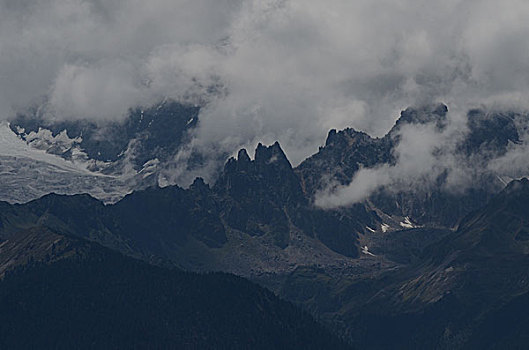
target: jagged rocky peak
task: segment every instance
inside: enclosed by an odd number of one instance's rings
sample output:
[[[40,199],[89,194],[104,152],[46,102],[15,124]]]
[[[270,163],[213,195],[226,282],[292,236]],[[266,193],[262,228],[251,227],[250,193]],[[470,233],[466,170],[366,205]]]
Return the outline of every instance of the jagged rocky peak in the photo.
[[[204,179],[201,177],[197,177],[190,186],[189,189],[195,192],[202,192],[209,191],[210,189],[209,185],[205,183]]]
[[[401,125],[408,124],[426,124],[434,121],[439,129],[445,128],[446,122],[446,118],[448,111],[448,107],[443,104],[436,104],[438,105],[433,105],[414,108],[415,107],[410,107],[402,111],[400,116],[389,134],[399,129]],[[341,130],[331,129],[328,134],[325,145],[325,147],[332,146],[336,146],[340,147],[375,142],[380,139],[372,137],[364,132],[356,130],[353,128],[348,128]]]
[[[285,166],[291,169],[292,167],[281,147],[277,140],[273,145],[269,146],[263,146],[260,142],[258,145],[255,152],[255,157],[254,157],[256,164],[264,164],[269,165],[273,164],[277,166]]]
[[[237,160],[242,163],[250,163],[251,161],[251,160],[246,150],[247,149],[241,148],[243,149],[240,149],[237,156]]]
[[[247,149],[242,148],[244,149],[239,150],[237,157],[238,158],[230,158],[227,163],[225,169],[225,171],[245,172],[249,170],[253,163],[250,158],[246,150]]]
[[[400,116],[392,129],[387,135],[391,135],[400,129],[401,126],[407,124],[426,124],[431,122],[435,123],[438,129],[443,129],[446,125],[446,118],[448,111],[448,107],[443,104],[432,105],[414,108],[410,107],[402,111]],[[326,149],[335,147],[339,148],[365,145],[373,143],[381,142],[381,147],[388,140],[384,139],[374,138],[364,132],[356,130],[353,128],[348,128],[341,130],[331,129],[328,134],[325,145]]]
[[[276,142],[270,146],[265,146],[259,143],[255,151],[255,155],[254,160],[251,160],[246,150],[242,148],[238,153],[237,158],[232,157],[227,162],[223,172],[217,181],[214,188],[218,192],[228,191],[233,195],[247,195],[250,193],[264,192],[263,193],[272,191],[276,196],[287,198],[295,197],[301,200],[302,194],[299,179],[292,168],[290,163],[278,142]]]
[[[328,134],[325,145],[326,147],[333,146],[348,146],[357,143],[361,143],[374,140],[373,138],[364,132],[358,131],[352,128],[346,128],[346,129],[338,131],[335,129],[331,129]]]
[[[258,144],[255,153],[254,159],[252,162],[247,152],[243,147],[237,154],[237,158],[231,157],[227,162],[225,166],[225,173],[242,172],[259,172],[271,167],[279,169],[285,169],[292,170],[291,164],[277,141],[272,146],[265,146],[261,143]]]
[[[435,123],[438,129],[442,130],[446,125],[447,120],[446,119],[448,111],[448,107],[444,104],[440,104],[417,107],[410,107],[402,111],[400,116],[398,120],[397,120],[393,129],[399,128],[401,125],[408,124],[425,124],[433,122]]]

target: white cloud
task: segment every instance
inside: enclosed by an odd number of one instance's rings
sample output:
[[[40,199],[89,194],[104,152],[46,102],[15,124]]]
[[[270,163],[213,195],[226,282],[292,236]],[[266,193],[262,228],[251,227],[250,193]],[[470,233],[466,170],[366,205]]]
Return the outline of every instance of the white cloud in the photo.
[[[510,0],[499,3],[489,0],[428,2],[417,0],[389,1],[341,0],[156,0],[147,2],[136,0],[56,0],[30,1],[0,0],[0,106],[3,117],[47,94],[57,118],[119,118],[131,107],[169,97],[203,105],[201,126],[194,143],[198,148],[232,152],[242,145],[253,146],[257,141],[272,142],[278,139],[295,165],[318,148],[330,127],[350,126],[380,136],[391,127],[400,110],[411,105],[443,100],[452,108],[464,110],[474,105],[502,103],[526,109],[529,91],[529,27],[528,23],[529,5],[526,1]]]
[[[461,114],[454,112],[448,114],[446,124],[442,129],[438,128],[435,122],[423,124],[406,124],[401,126],[396,136],[400,139],[393,152],[396,160],[394,165],[384,164],[371,168],[360,168],[348,185],[336,185],[332,184],[316,195],[315,205],[325,208],[332,208],[344,206],[363,201],[378,190],[384,188],[386,192],[393,193],[405,192],[424,193],[435,188],[437,179],[443,174],[447,175],[444,187],[446,191],[456,192],[465,190],[476,180],[473,176],[477,170],[476,164],[462,158],[456,147],[466,134],[466,126]]]

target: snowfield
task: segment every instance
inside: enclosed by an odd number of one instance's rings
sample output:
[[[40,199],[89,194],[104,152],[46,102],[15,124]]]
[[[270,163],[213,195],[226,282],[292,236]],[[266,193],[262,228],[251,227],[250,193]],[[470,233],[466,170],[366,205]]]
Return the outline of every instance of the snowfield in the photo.
[[[111,176],[89,171],[86,162],[73,162],[32,147],[13,133],[7,122],[1,122],[0,127],[0,200],[12,203],[23,203],[40,197],[51,192],[63,194],[72,194],[87,193],[107,203],[115,202],[132,191],[134,182],[130,177]]]

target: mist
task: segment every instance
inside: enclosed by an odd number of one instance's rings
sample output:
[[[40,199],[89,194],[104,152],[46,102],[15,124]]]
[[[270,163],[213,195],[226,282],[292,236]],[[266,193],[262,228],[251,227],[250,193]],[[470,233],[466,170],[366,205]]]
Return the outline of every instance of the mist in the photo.
[[[0,118],[7,119],[30,105],[43,104],[49,118],[61,119],[122,120],[130,108],[151,105],[165,98],[201,106],[200,123],[191,146],[203,153],[235,152],[241,147],[254,148],[257,142],[272,143],[278,139],[294,166],[316,151],[330,129],[350,126],[380,137],[391,128],[400,111],[409,106],[442,101],[448,105],[459,126],[464,125],[465,111],[473,107],[527,110],[529,86],[529,4],[525,1],[447,1],[436,3],[413,0],[394,1],[300,0],[157,0],[146,2],[135,0],[46,0],[40,1],[0,0]],[[401,182],[403,177],[424,180],[436,175],[435,164],[443,164],[443,170],[453,163],[454,184],[460,184],[466,172],[448,150],[431,164],[433,142],[449,143],[454,134],[437,134],[427,129],[408,131],[413,137],[398,147],[399,163],[390,169],[364,169],[356,177],[360,186],[339,197],[359,199],[383,184]],[[524,154],[513,150],[508,157],[520,157]],[[490,167],[503,167],[500,159]],[[425,154],[412,154],[410,150],[419,150]],[[185,151],[174,162],[185,158]]]

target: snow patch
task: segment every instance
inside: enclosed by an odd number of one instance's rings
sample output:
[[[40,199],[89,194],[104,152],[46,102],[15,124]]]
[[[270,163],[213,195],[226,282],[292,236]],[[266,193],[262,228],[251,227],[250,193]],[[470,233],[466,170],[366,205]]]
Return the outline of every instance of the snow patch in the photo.
[[[58,156],[47,153],[45,150],[34,148],[14,133],[10,128],[9,123],[3,121],[0,125],[0,156],[25,158],[47,163],[61,169],[76,173],[91,173],[82,166],[81,167]]]
[[[404,228],[410,229],[416,227],[410,220],[408,216],[407,215],[404,219],[404,221],[400,222],[400,226]]]
[[[159,159],[155,158],[150,160],[145,163],[144,164],[142,168],[139,172],[139,174],[141,174],[144,179],[151,175],[155,173],[158,167],[159,162],[160,163]]]
[[[22,203],[35,199],[52,192],[63,194],[89,193],[93,196],[107,203],[115,202],[131,192],[139,180],[132,175],[126,174],[113,176],[104,174],[98,171],[99,166],[94,160],[90,160],[77,146],[70,149],[71,153],[71,159],[67,160],[57,155],[48,153],[47,150],[35,148],[11,130],[9,123],[0,121],[0,200],[12,203]],[[76,139],[68,139],[65,131],[64,132],[54,136],[69,142]],[[53,136],[50,131],[43,132],[39,130],[40,136]]]
[[[368,247],[367,246],[366,244],[362,249],[362,253],[370,256],[376,256],[370,252],[369,251]]]
[[[65,152],[71,148],[76,144],[83,142],[81,137],[74,138],[70,138],[67,133],[67,130],[63,130],[54,137],[50,130],[41,128],[39,126],[39,130],[36,132],[32,131],[24,137],[26,141],[35,148],[47,150],[52,146],[58,147],[60,150],[60,152]]]

